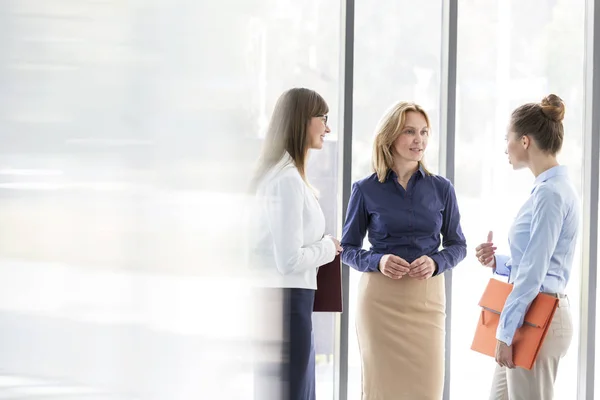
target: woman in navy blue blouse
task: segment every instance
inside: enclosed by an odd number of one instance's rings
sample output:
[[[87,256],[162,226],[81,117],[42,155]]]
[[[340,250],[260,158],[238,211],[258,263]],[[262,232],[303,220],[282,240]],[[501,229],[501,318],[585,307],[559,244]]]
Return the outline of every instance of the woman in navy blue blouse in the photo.
[[[466,256],[466,243],[460,224],[460,215],[453,186],[446,178],[429,173],[422,163],[423,154],[426,149],[430,132],[429,118],[421,107],[413,103],[398,102],[384,115],[377,128],[373,152],[373,164],[374,174],[353,184],[342,239],[342,261],[363,273],[359,286],[356,322],[362,365],[363,400],[411,399],[438,400],[442,397],[444,376],[445,298],[444,272],[456,266]],[[363,241],[367,233],[371,248],[363,249]]]

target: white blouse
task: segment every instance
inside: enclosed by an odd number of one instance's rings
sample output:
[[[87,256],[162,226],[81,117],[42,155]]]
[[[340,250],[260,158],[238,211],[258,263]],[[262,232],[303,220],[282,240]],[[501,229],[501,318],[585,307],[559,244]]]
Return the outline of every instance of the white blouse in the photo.
[[[290,155],[286,152],[281,161],[267,173],[258,186],[251,217],[251,227],[249,255],[251,267],[261,286],[271,287],[317,289],[316,275],[318,267],[333,261],[336,255],[336,244],[328,237],[324,237],[325,219],[318,201],[310,187],[303,180]]]

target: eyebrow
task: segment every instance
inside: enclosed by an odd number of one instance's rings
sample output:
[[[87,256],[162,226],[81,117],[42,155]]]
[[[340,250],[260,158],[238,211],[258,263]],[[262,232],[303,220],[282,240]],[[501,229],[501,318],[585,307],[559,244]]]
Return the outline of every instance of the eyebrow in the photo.
[[[408,126],[408,125],[403,128],[404,129],[405,129],[409,128],[414,129],[416,130],[417,128],[412,126]],[[425,128],[421,128],[424,129],[429,129],[429,127],[423,127]]]

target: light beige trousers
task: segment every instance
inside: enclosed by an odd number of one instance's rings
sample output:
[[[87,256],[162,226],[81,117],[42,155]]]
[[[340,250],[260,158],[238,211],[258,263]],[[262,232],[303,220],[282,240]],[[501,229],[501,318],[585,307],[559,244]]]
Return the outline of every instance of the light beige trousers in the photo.
[[[573,332],[572,320],[568,298],[561,298],[557,309],[544,342],[532,369],[528,370],[518,367],[513,369],[497,366],[494,374],[491,393],[489,399],[494,400],[552,400],[554,396],[554,383],[556,379],[559,362],[566,353],[572,340]]]

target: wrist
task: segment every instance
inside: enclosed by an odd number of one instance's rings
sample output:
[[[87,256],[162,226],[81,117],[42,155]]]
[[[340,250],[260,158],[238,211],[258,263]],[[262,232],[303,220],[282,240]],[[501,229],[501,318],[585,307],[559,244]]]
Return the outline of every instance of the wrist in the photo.
[[[432,275],[433,276],[435,276],[444,271],[440,271],[440,267],[437,260],[435,256],[427,256],[432,260],[434,267],[434,271]]]
[[[377,271],[382,272],[382,261],[385,255],[381,254],[375,254],[374,257],[374,269],[373,267],[372,271]]]

